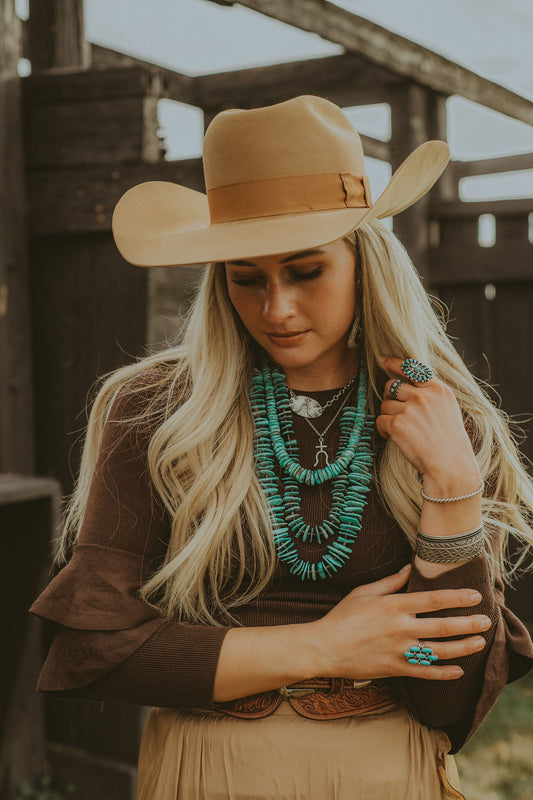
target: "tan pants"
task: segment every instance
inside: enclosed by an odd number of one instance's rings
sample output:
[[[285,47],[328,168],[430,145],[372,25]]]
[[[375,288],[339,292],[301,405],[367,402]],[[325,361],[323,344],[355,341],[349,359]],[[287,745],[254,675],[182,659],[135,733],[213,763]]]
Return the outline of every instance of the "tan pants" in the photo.
[[[300,716],[284,701],[274,714],[263,719],[243,720],[209,713],[185,712],[168,709],[152,709],[144,732],[139,760],[139,800],[466,800],[460,792],[454,758],[447,755],[451,744],[445,733],[422,726],[403,708],[372,716],[315,721]]]

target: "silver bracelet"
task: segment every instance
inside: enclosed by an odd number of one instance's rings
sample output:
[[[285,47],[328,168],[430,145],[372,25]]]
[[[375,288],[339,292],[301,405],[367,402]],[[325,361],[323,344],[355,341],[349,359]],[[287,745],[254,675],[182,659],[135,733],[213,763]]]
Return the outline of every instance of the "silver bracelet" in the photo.
[[[415,554],[422,560],[435,563],[453,563],[459,561],[468,561],[480,555],[484,550],[485,544],[484,529],[483,524],[479,527],[466,533],[443,537],[430,536],[418,530]]]
[[[423,488],[421,490],[421,495],[423,499],[430,502],[439,503],[448,503],[461,501],[475,496],[482,493],[484,488],[484,481],[482,481],[480,487],[476,490],[470,493],[460,496],[453,497],[449,498],[434,498],[425,494]]]

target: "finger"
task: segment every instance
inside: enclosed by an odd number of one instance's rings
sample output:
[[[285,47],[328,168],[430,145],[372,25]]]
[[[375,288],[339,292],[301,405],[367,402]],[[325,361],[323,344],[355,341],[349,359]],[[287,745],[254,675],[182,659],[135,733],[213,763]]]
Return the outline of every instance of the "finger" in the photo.
[[[435,666],[437,665],[427,666],[422,666],[410,665],[406,663],[406,667],[402,669],[401,675],[404,676],[428,680],[455,680],[461,677],[464,673],[462,669],[457,665]]]
[[[357,587],[350,592],[348,596],[372,596],[374,597],[394,594],[405,585],[409,577],[411,569],[411,565],[407,564],[399,571],[391,575],[377,581]]]
[[[391,356],[382,356],[381,359],[382,365],[386,372],[392,373],[407,382],[409,382],[419,387],[428,385],[432,379],[424,381],[412,381],[404,371],[403,367],[408,357],[404,358],[399,358]]]
[[[450,617],[436,618],[416,619],[412,629],[414,634],[417,638],[425,641],[429,639],[435,639],[452,636],[461,636],[475,634],[488,630],[492,624],[491,619],[483,615],[468,615],[460,617]]]
[[[482,636],[476,635],[449,642],[421,640],[424,646],[432,649],[434,655],[438,657],[439,661],[455,659],[474,654],[481,651],[486,646],[486,641]],[[405,652],[409,652],[409,647],[407,647]]]
[[[405,402],[412,393],[414,389],[404,378],[393,378],[386,382],[384,389],[384,399],[395,401]],[[391,387],[393,387],[393,393],[391,393]]]
[[[397,602],[403,606],[402,610],[408,613],[416,614],[446,609],[469,607],[478,604],[483,599],[480,593],[472,589],[464,588],[466,589],[444,589],[432,591],[414,592],[403,595],[396,598]]]

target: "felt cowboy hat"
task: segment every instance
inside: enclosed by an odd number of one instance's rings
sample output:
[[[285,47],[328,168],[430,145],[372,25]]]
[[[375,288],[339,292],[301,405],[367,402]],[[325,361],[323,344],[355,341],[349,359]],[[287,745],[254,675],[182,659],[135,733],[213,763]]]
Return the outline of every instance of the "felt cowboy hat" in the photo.
[[[118,249],[127,261],[145,267],[183,265],[292,252],[325,244],[342,237],[365,222],[399,213],[421,198],[433,185],[445,168],[449,158],[448,146],[442,141],[429,141],[416,148],[399,167],[378,199],[372,204],[360,137],[341,109],[322,97],[301,96],[272,106],[248,110],[227,110],[216,115],[206,131],[203,152],[206,194],[171,182],[151,181],[134,186],[118,202],[113,215],[113,233]]]

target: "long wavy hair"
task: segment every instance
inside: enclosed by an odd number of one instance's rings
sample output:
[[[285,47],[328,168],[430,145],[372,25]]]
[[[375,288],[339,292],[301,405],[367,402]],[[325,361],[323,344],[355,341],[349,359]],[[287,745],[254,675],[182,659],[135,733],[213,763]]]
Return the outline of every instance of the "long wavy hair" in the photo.
[[[153,487],[168,512],[170,535],[165,562],[141,588],[141,598],[158,606],[163,614],[185,621],[212,624],[231,619],[231,610],[257,597],[272,578],[276,563],[270,511],[254,470],[253,425],[247,390],[258,348],[238,317],[229,298],[223,263],[213,263],[207,267],[177,344],[103,376],[89,418],[79,476],[66,508],[56,561],[64,562],[81,526],[104,426],[115,401],[132,396],[143,399],[138,413],[121,421],[127,426],[146,427],[150,432],[146,456]],[[363,225],[346,238],[356,252],[361,281],[365,345],[369,376],[369,404],[372,414],[378,411],[386,378],[378,360],[381,354],[403,357],[412,353],[432,367],[436,375],[453,390],[463,414],[487,489],[482,504],[488,535],[499,533],[499,562],[506,580],[525,565],[527,553],[533,544],[533,484],[526,471],[504,412],[493,404],[484,385],[470,374],[447,335],[444,308],[427,294],[410,259],[398,238],[379,221]],[[421,507],[419,475],[390,439],[384,444],[376,478],[384,502],[414,547]],[[511,535],[523,545],[512,565],[508,558],[508,542]]]

